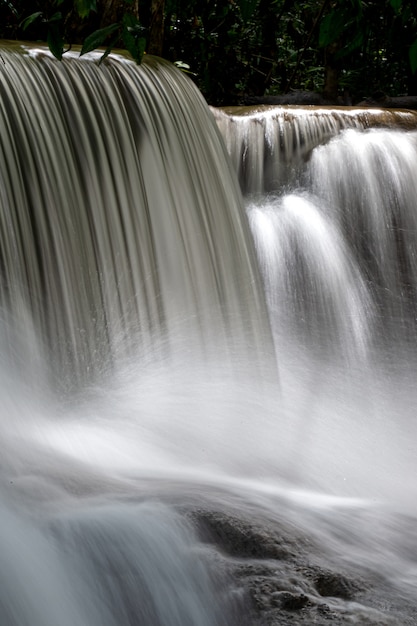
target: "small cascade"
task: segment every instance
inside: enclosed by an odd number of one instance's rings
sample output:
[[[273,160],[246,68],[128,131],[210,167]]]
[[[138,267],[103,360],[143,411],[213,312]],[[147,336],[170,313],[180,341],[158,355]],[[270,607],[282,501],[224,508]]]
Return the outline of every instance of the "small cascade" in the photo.
[[[82,510],[61,511],[49,521],[28,519],[2,505],[0,512],[2,535],[0,542],[1,567],[0,620],[9,626],[72,626],[114,626],[138,624],[149,626],[220,626],[226,620],[234,621],[233,602],[227,602],[219,577],[211,570],[208,552],[202,548],[196,549],[197,538],[191,525],[169,507],[160,503],[140,502],[133,505],[104,503],[93,506],[86,504]]]
[[[373,304],[365,278],[355,257],[333,220],[323,212],[316,197],[305,194],[290,193],[282,197],[270,198],[248,204],[248,213],[263,273],[267,297],[276,335],[281,338],[277,345],[281,345],[283,337],[290,338],[290,343],[307,347],[323,358],[326,354],[339,355],[351,362],[363,361],[366,357],[372,332]],[[286,346],[286,352],[292,348]]]
[[[390,350],[394,341],[405,345],[415,337],[415,307],[417,292],[417,271],[415,250],[417,243],[417,180],[414,172],[417,156],[417,114],[411,111],[387,111],[337,108],[265,107],[260,110],[251,108],[239,111],[215,112],[215,118],[222,132],[247,198],[248,213],[264,278],[275,333],[282,337],[298,335],[301,346],[307,345],[358,361],[376,344]]]
[[[325,215],[332,220],[354,255],[376,303],[378,320],[375,327],[379,330],[383,328],[386,335],[393,332],[396,341],[401,340],[401,335],[410,324],[414,327],[417,296],[417,178],[414,173],[417,156],[417,131],[403,132],[393,129],[386,131],[378,130],[360,133],[349,130],[325,146],[318,147],[313,153],[307,168],[306,178],[313,194],[320,199]]]
[[[267,192],[289,184],[298,184],[294,172],[301,162],[308,160],[314,148],[325,143],[345,129],[387,128],[392,127],[408,129],[417,127],[417,113],[410,111],[399,111],[371,109],[331,108],[311,106],[305,107],[264,106],[260,107],[233,107],[222,109],[211,109],[223,136],[242,189],[246,193]]]

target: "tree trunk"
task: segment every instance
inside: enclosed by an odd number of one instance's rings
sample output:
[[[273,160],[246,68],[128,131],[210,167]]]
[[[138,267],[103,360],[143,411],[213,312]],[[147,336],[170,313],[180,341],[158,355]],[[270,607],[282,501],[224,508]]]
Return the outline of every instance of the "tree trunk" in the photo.
[[[323,95],[330,100],[337,101],[339,84],[339,68],[335,57],[339,46],[337,42],[332,44],[326,49],[325,56],[324,84]]]
[[[125,2],[125,0],[99,0],[97,4],[98,11],[98,15],[100,15],[100,29],[111,24],[121,21],[125,13],[134,14],[137,19],[139,11],[138,6],[138,0],[136,0],[133,4]]]
[[[165,3],[164,0],[152,0],[151,5],[150,27],[149,32],[149,36],[148,53],[153,55],[162,56],[163,52],[164,32],[164,7]]]

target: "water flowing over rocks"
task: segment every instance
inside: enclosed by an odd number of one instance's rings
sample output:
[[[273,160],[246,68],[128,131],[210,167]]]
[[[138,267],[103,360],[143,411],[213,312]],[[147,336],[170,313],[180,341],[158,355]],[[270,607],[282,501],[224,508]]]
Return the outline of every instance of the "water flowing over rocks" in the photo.
[[[318,107],[265,107],[211,111],[191,81],[174,67],[147,55],[141,67],[115,54],[98,63],[99,55],[81,57],[71,50],[61,64],[43,47],[16,44],[1,51],[0,130],[0,529],[0,624],[6,626],[398,626],[416,626],[417,549],[417,424],[415,419],[417,362],[417,153],[416,112]]]
[[[401,591],[392,587],[378,572],[345,564],[341,566],[333,556],[311,536],[304,533],[298,528],[285,523],[284,519],[272,523],[265,519],[239,516],[233,513],[199,509],[191,512],[190,517],[196,522],[203,540],[210,542],[219,550],[239,592],[244,594],[245,617],[241,623],[255,626],[322,625],[332,624],[336,626],[353,623],[369,626],[396,625],[411,626],[417,622],[417,608],[411,598],[401,598]]]
[[[417,113],[413,111],[403,111],[383,110],[376,108],[313,106],[289,106],[257,105],[259,106],[226,107],[221,109],[211,108],[214,117],[223,136],[242,189],[244,193],[268,192],[299,183],[294,180],[294,170],[310,158],[314,149],[325,144],[347,129],[362,131],[370,129],[395,129],[412,130],[417,128]]]

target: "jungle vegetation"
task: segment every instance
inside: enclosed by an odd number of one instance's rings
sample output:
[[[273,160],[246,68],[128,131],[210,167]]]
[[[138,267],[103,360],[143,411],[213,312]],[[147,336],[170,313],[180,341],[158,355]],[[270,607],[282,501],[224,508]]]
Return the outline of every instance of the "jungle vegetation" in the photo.
[[[322,93],[333,100],[346,94],[354,103],[375,92],[383,92],[392,96],[417,95],[417,2],[413,0],[0,0],[0,38],[39,41],[46,41],[55,56],[60,59],[71,46],[82,45],[82,53],[102,46],[104,57],[114,48],[126,48],[136,61],[140,62],[144,53],[156,54],[176,63],[192,77],[210,104],[219,105],[243,103],[248,97],[288,93],[293,90],[309,90]]]

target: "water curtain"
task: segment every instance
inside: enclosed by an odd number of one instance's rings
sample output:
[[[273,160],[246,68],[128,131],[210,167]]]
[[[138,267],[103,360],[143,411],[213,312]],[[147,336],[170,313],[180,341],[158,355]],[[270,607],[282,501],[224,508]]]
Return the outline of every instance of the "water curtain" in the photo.
[[[3,52],[1,114],[1,304],[5,321],[18,342],[24,342],[21,333],[31,333],[39,348],[52,363],[52,371],[71,387],[74,380],[86,382],[95,370],[104,372],[116,358],[133,353],[139,344],[141,352],[178,342],[201,351],[245,351],[250,344],[255,353],[269,332],[252,246],[240,194],[208,108],[192,84],[168,64],[148,59],[139,72],[135,66],[119,58],[102,65],[72,57],[59,65],[41,51],[21,49]]]
[[[312,588],[315,559],[328,553],[334,562],[377,572],[369,588],[386,577],[372,610],[339,596],[325,601],[353,622],[385,623],[386,590],[400,585],[399,606],[415,583],[416,422],[415,417],[417,262],[417,138],[415,113],[348,109],[280,108],[210,110],[190,80],[169,64],[149,57],[141,67],[116,54],[99,65],[99,55],[80,59],[73,53],[60,64],[45,49],[17,44],[3,47],[0,62],[0,425],[1,455],[0,620],[9,626],[125,626],[208,626],[258,623],[242,581],[253,574],[255,587],[267,572],[258,550],[262,544],[274,568],[272,591],[281,569],[285,576],[284,594],[273,592],[271,611],[300,577],[310,601],[301,605],[308,620],[337,585],[326,592]],[[255,530],[262,516],[279,532],[285,525],[291,537],[288,553],[281,539]],[[210,521],[222,549],[213,548],[213,535],[203,543],[201,520]],[[301,531],[316,538],[298,541]],[[247,536],[258,538],[253,552]],[[233,578],[240,559],[243,569]]]

